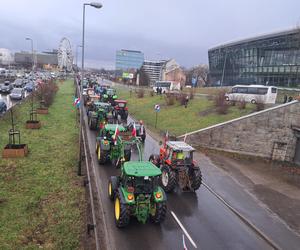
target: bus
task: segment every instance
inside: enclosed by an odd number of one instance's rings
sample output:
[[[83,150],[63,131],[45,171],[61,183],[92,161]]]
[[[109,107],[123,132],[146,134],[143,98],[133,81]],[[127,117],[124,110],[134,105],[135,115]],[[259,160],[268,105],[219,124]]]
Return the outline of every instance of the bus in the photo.
[[[225,97],[227,101],[243,101],[253,103],[275,104],[277,96],[277,88],[273,86],[255,85],[236,85],[234,86],[233,86],[230,93],[225,93]]]
[[[174,90],[180,90],[180,83],[177,83],[177,84],[171,81],[156,81],[153,87],[153,91],[156,92],[157,92],[157,88],[161,88],[163,90],[160,92],[165,93],[166,93],[171,90],[171,91]]]

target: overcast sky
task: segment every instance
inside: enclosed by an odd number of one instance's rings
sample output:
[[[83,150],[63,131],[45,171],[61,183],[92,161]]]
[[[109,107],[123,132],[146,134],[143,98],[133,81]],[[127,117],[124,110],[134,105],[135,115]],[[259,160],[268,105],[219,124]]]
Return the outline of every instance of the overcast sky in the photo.
[[[103,8],[99,10],[88,6],[86,10],[86,65],[96,67],[114,68],[115,54],[117,49],[131,49],[143,51],[146,59],[155,59],[174,58],[183,66],[189,67],[196,64],[207,63],[207,50],[216,45],[231,41],[300,26],[300,0],[175,0],[102,0]],[[24,37],[31,37],[34,41],[34,46],[38,51],[49,50],[57,48],[61,38],[66,37],[70,40],[75,55],[76,46],[81,43],[82,27],[82,4],[86,1],[78,0],[0,0],[0,48],[6,48],[16,51],[30,49],[30,44]]]

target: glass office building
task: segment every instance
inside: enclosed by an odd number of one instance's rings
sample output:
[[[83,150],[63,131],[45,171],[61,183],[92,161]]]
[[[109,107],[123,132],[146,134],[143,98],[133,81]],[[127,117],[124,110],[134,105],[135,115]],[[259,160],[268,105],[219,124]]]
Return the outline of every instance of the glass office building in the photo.
[[[209,75],[211,85],[256,84],[293,87],[300,86],[300,29],[294,29],[286,31],[256,37],[251,39],[247,39],[222,45],[212,48],[208,52],[210,73]]]
[[[141,51],[127,50],[118,50],[116,53],[116,70],[125,72],[133,70],[140,69],[143,64],[144,60],[144,55]]]

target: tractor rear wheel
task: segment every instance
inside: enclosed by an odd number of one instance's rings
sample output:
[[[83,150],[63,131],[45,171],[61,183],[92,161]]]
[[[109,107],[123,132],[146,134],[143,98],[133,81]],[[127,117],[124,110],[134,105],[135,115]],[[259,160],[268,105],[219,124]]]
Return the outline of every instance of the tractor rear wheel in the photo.
[[[160,203],[155,203],[154,205],[155,213],[154,215],[150,217],[152,222],[158,224],[164,221],[164,220],[166,216],[167,209],[166,202],[162,202]]]
[[[163,189],[167,192],[169,192],[173,191],[176,185],[176,178],[175,173],[171,170],[169,166],[166,165],[161,168],[162,174],[160,178],[161,185]]]
[[[109,181],[108,184],[108,194],[110,199],[113,200],[114,200],[116,192],[117,192],[118,186],[118,177],[114,176],[111,176]]]
[[[200,188],[200,187],[202,183],[202,174],[200,169],[196,169],[195,171],[194,169],[190,176],[191,184],[191,186],[194,191]]]
[[[125,161],[130,161],[131,157],[131,150],[130,149],[128,150],[124,150],[124,155]]]
[[[98,163],[101,164],[105,164],[106,160],[106,152],[100,149],[102,148],[99,146],[98,145],[98,150],[97,155]]]
[[[121,228],[126,226],[129,224],[130,218],[130,213],[129,208],[126,204],[122,203],[121,202],[121,198],[119,193],[117,192],[115,196],[114,207],[115,222],[117,227]]]

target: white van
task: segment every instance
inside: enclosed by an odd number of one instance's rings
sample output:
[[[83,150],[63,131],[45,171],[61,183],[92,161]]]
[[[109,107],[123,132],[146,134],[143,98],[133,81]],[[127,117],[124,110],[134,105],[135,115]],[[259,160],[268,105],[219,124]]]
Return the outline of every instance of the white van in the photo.
[[[156,81],[153,87],[153,91],[156,92],[157,92],[157,88],[161,88],[162,89],[162,93],[166,93],[173,90],[180,90],[180,83],[175,83],[171,81]]]
[[[225,94],[225,97],[227,101],[243,101],[253,103],[258,103],[258,102],[266,104],[275,104],[277,96],[277,88],[273,86],[255,85],[235,85],[234,87],[233,85],[231,92]]]

